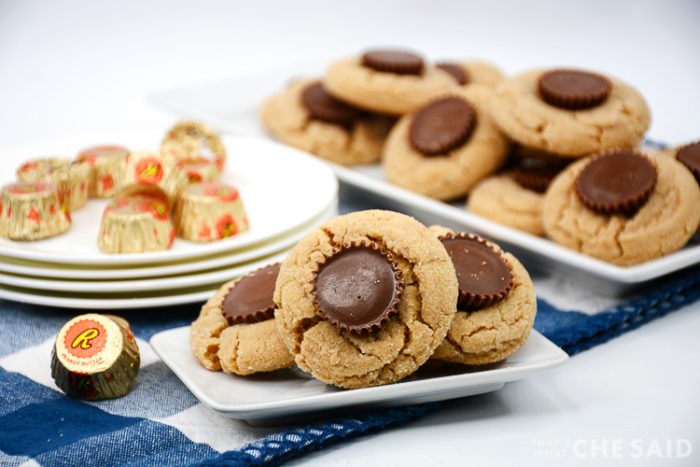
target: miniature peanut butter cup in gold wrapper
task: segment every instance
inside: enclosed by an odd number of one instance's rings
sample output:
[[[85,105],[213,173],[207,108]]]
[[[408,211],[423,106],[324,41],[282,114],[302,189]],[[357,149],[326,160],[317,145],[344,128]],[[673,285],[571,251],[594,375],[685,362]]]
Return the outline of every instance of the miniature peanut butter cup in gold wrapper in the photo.
[[[184,175],[173,166],[165,164],[159,153],[152,151],[134,151],[127,156],[122,170],[121,183],[117,192],[117,197],[122,197],[137,193],[144,189],[149,189],[155,187],[161,190],[168,198],[170,206],[174,205],[179,192],[185,185]]]
[[[248,229],[249,224],[242,200],[237,189],[228,185],[210,182],[190,185],[181,193],[176,206],[175,222],[178,235],[187,240],[202,242],[207,242],[231,237]]]
[[[16,172],[18,180],[26,182],[46,182],[54,184],[57,189],[60,200],[67,205],[69,210],[73,211],[85,206],[88,196],[90,167],[81,162],[72,163],[66,158],[45,158],[32,160],[21,165]]]
[[[119,185],[119,177],[126,158],[129,153],[128,149],[119,145],[102,145],[90,147],[77,154],[76,161],[87,163],[89,165],[88,186],[89,196],[99,198],[109,198],[115,195],[117,186]]]
[[[70,214],[66,205],[61,203],[55,186],[45,182],[20,182],[3,187],[0,199],[0,236],[13,240],[33,241],[55,236],[65,232],[71,227],[71,221]]]
[[[213,129],[202,123],[194,121],[182,121],[173,126],[166,134],[161,144],[161,153],[166,163],[174,165],[183,160],[205,158],[213,161],[219,172],[223,171],[226,159],[226,149],[220,137]]]
[[[86,400],[99,400],[110,399],[126,395],[136,380],[139,370],[140,358],[138,346],[129,326],[124,319],[114,316],[94,314],[84,314],[71,319],[59,330],[53,350],[51,366],[52,376],[57,386],[69,396]]]
[[[206,182],[218,182],[220,179],[220,173],[215,163],[208,159],[201,157],[200,158],[183,160],[179,161],[176,166],[178,170],[182,172],[188,184],[192,184]]]
[[[108,253],[138,253],[167,250],[171,247],[174,240],[174,230],[171,219],[169,206],[165,200],[154,197],[145,196],[117,197],[105,208],[98,237],[98,245],[101,251]]]

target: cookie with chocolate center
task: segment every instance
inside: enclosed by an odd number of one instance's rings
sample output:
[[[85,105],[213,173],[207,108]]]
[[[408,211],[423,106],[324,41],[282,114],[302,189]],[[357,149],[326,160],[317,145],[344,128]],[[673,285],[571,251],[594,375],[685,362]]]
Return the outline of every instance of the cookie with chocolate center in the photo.
[[[393,120],[387,117],[370,114],[340,100],[330,94],[322,82],[303,79],[294,81],[279,93],[270,97],[263,103],[260,113],[261,122],[268,132],[282,142],[313,154],[323,159],[346,166],[371,163],[376,161],[380,158],[382,146],[392,124]]]
[[[434,226],[429,229],[438,237],[447,250],[454,265],[458,279],[460,299],[457,306],[457,312],[445,339],[430,358],[437,360],[470,365],[486,365],[502,361],[517,351],[526,341],[533,326],[537,307],[537,303],[533,284],[527,271],[513,255],[505,252],[495,244],[476,235],[464,232],[455,232],[439,226]]]
[[[542,210],[545,230],[554,241],[577,251],[620,266],[635,265],[673,252],[684,246],[697,229],[700,222],[700,188],[691,173],[675,158],[657,154],[645,154],[629,150],[616,150],[587,158],[570,165],[553,181],[544,198]]]
[[[582,70],[570,69],[554,69],[550,70],[530,70],[505,80],[498,85],[491,107],[491,112],[496,123],[509,138],[522,145],[562,157],[577,158],[615,148],[633,148],[638,146],[650,124],[650,110],[643,96],[632,86],[614,77]]]
[[[385,145],[383,162],[388,180],[393,184],[429,197],[441,200],[449,200],[465,196],[475,184],[498,169],[506,160],[509,142],[492,121],[487,110],[492,91],[488,88],[474,84],[436,98],[401,119],[392,130]]]
[[[275,292],[276,322],[289,351],[293,354],[298,367],[326,383],[345,388],[356,388],[393,383],[410,375],[427,360],[443,339],[454,316],[458,291],[456,274],[446,251],[439,241],[421,224],[408,216],[388,211],[373,210],[352,213],[332,220],[300,241],[282,265]]]
[[[280,266],[278,262],[224,284],[214,296],[206,302],[202,308],[199,316],[190,329],[190,347],[195,357],[201,365],[210,370],[227,372],[239,375],[248,375],[291,367],[294,362],[277,332],[274,320],[275,305],[273,301],[273,294]]]
[[[324,85],[330,93],[343,101],[371,112],[398,116],[412,111],[432,98],[457,86],[457,82],[450,73],[426,63],[422,57],[412,52],[400,50],[369,50],[359,56],[342,59],[335,62],[328,68],[323,80]]]

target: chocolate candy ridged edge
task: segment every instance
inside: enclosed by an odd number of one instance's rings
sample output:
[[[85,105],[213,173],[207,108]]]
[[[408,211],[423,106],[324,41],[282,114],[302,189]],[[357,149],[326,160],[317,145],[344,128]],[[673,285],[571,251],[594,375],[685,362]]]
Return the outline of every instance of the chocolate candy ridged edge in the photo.
[[[608,99],[613,87],[612,82],[606,77],[602,75],[584,70],[560,68],[546,71],[539,78],[537,84],[538,93],[543,101],[551,105],[562,109],[575,111],[593,108],[603,104]],[[587,93],[570,91],[564,92],[547,82],[547,78],[564,73],[583,75],[599,80],[603,85],[597,92]]]
[[[228,298],[231,293],[242,280],[252,277],[261,272],[269,268],[276,267],[278,270],[276,277],[279,273],[279,267],[281,266],[281,262],[277,262],[259,268],[240,277],[229,289],[221,302],[222,314],[229,324],[229,325],[252,324],[272,319],[274,318],[274,314],[276,307],[273,301],[273,305],[256,311],[244,316],[237,316],[230,319],[228,315],[225,312],[225,306]]]
[[[384,247],[372,242],[363,240],[338,247],[329,255],[324,255],[323,259],[317,263],[313,271],[314,277],[312,292],[314,300],[314,304],[318,312],[341,332],[345,331],[361,336],[370,334],[379,331],[386,322],[394,315],[398,312],[398,307],[402,299],[401,297],[404,289],[404,283],[400,268],[394,259],[392,253]],[[318,275],[326,264],[335,256],[343,252],[352,250],[354,249],[368,249],[373,251],[387,259],[390,264],[393,271],[394,281],[394,290],[392,299],[383,312],[377,318],[370,322],[360,325],[354,326],[343,323],[327,315],[322,309],[318,302],[317,285]]]
[[[502,290],[494,293],[485,293],[477,294],[459,289],[458,308],[468,311],[476,311],[493,305],[504,299],[513,288],[513,272],[511,264],[504,258],[502,250],[494,244],[479,236],[468,232],[455,232],[441,235],[438,238],[441,242],[458,239],[463,239],[475,242],[491,250],[502,262],[509,274],[508,280]]]
[[[425,156],[435,156],[444,155],[468,142],[476,128],[478,121],[478,115],[472,103],[462,96],[449,94],[437,97],[422,105],[411,117],[411,121],[408,130],[408,137],[410,145],[417,151]],[[430,112],[435,112],[437,107],[457,102],[465,105],[465,120],[460,128],[453,127],[452,130],[460,130],[453,133],[448,141],[439,144],[434,141],[425,142],[421,140],[420,129],[424,120],[430,121]]]
[[[654,190],[658,181],[658,168],[654,162],[648,157],[642,153],[634,150],[626,149],[613,149],[596,155],[592,157],[578,173],[574,185],[576,194],[580,201],[588,208],[597,213],[607,215],[612,215],[617,214],[629,216],[633,215],[648,201]],[[593,199],[585,193],[585,189],[581,185],[581,178],[584,173],[592,164],[597,163],[606,158],[626,153],[635,155],[648,163],[653,169],[653,175],[649,185],[636,193],[633,193],[625,198],[615,201],[602,202]]]

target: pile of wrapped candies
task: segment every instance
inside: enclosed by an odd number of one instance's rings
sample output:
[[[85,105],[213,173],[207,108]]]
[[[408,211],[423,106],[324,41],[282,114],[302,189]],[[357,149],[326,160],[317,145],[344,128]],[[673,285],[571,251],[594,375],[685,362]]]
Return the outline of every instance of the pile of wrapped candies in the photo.
[[[171,249],[175,236],[197,242],[208,242],[230,237],[250,228],[240,195],[236,188],[219,181],[226,162],[226,149],[218,134],[201,122],[183,121],[172,127],[163,138],[159,151],[132,151],[120,145],[94,146],[79,152],[74,159],[55,157],[32,159],[22,164],[16,171],[17,181],[2,188],[0,200],[0,237],[18,241],[36,241],[68,232],[72,223],[70,213],[83,207],[90,198],[113,198],[103,212],[97,244],[104,253],[138,253]]]

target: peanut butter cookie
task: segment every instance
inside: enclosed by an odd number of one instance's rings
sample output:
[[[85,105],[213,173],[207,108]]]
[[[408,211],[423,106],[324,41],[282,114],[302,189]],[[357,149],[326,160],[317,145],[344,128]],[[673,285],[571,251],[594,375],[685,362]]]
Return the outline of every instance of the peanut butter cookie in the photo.
[[[492,121],[486,110],[491,93],[490,89],[475,84],[465,88],[457,89],[426,104],[413,113],[402,117],[388,137],[384,151],[384,165],[387,177],[392,184],[438,200],[448,200],[464,196],[479,181],[497,170],[507,158],[508,141]]]
[[[271,134],[282,142],[311,153],[323,159],[346,166],[376,162],[381,156],[382,146],[392,124],[392,119],[385,117],[368,114],[341,102],[329,95],[319,81],[299,80],[290,84],[281,93],[271,97],[263,104],[260,113],[261,122]]]
[[[291,367],[294,362],[277,332],[274,320],[274,304],[272,300],[275,283],[279,270],[279,264],[274,264],[224,284],[214,296],[205,303],[198,318],[192,325],[190,331],[190,347],[195,357],[202,366],[213,371],[223,371],[240,375],[248,375]]]
[[[426,65],[421,57],[409,52],[393,50],[371,50],[358,57],[353,57],[340,60],[330,66],[324,78],[324,84],[330,93],[342,100],[358,107],[374,112],[391,115],[401,115],[412,111],[433,97],[454,88],[457,84],[450,74],[433,66]]]
[[[631,150],[615,150],[578,161],[567,168],[555,179],[545,195],[543,206],[543,221],[546,232],[556,242],[580,252],[620,266],[633,265],[666,255],[684,246],[700,225],[700,189],[692,175],[681,163],[670,157],[652,154],[644,154]]]
[[[332,220],[300,241],[282,265],[275,292],[276,322],[280,333],[299,367],[326,383],[345,388],[356,388],[394,383],[410,375],[426,361],[444,338],[454,316],[457,299],[457,282],[454,268],[444,247],[426,227],[408,216],[388,211],[371,210],[352,213]]]
[[[537,308],[537,302],[533,284],[527,271],[515,257],[503,251],[496,245],[472,234],[454,232],[434,225],[431,230],[442,242],[450,255],[455,267],[459,285],[458,310],[445,339],[435,352],[431,359],[470,365],[481,365],[499,362],[511,355],[525,343],[533,326]]]
[[[647,103],[639,92],[631,86],[617,79],[579,70],[558,69],[549,71],[533,70],[518,75],[504,81],[498,86],[491,107],[493,117],[502,130],[512,139],[526,146],[568,157],[576,158],[613,148],[633,148],[639,144],[650,123],[650,113]]]

